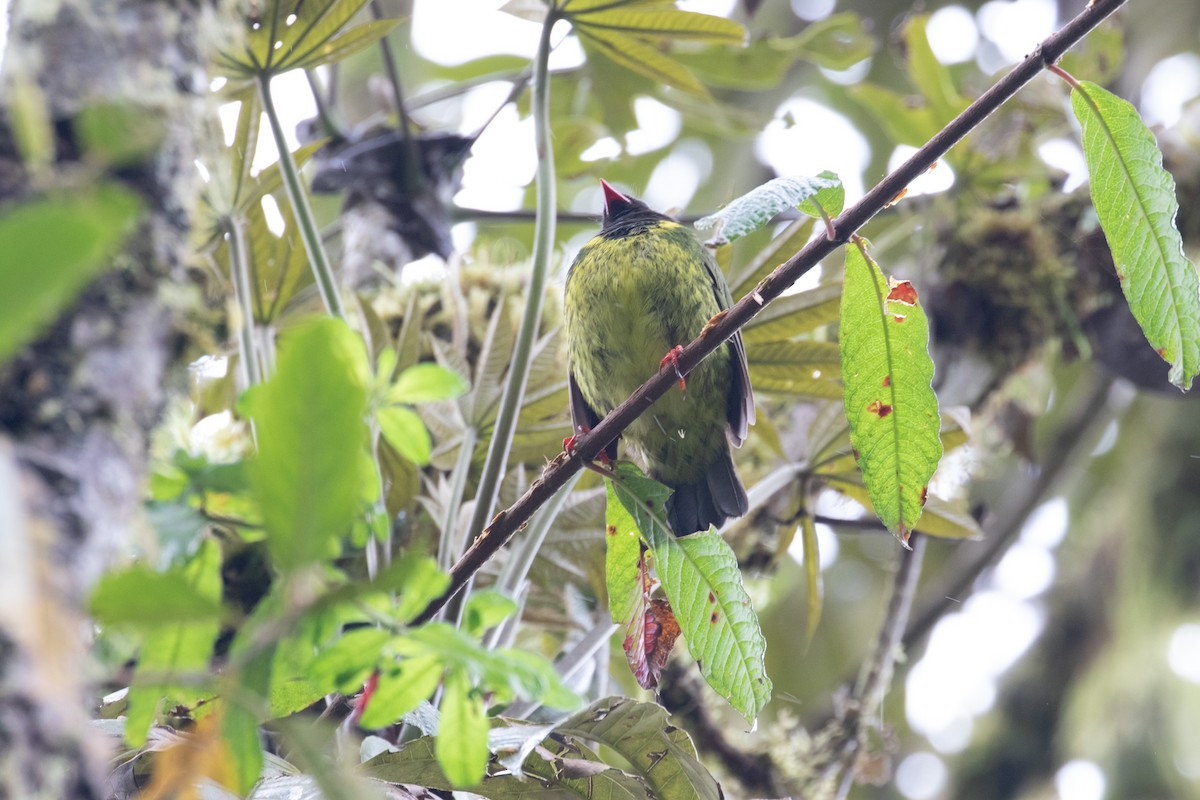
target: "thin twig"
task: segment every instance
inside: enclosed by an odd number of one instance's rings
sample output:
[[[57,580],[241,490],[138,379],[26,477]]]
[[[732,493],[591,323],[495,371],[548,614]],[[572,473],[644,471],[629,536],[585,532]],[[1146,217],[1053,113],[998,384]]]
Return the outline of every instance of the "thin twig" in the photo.
[[[871,656],[863,665],[859,680],[841,723],[844,738],[838,751],[838,758],[830,767],[838,789],[836,797],[840,800],[846,796],[854,781],[856,763],[863,744],[864,726],[876,718],[891,680],[896,659],[902,650],[902,636],[910,614],[920,575],[928,537],[915,534],[909,540],[910,552],[900,551],[900,562],[895,577],[887,611]]]
[[[1045,68],[1053,63],[1126,0],[1096,0],[1062,29],[1045,40],[1032,54],[970,105],[902,165],[887,176],[859,201],[834,220],[835,238],[825,235],[813,240],[759,283],[756,288],[707,326],[700,336],[681,350],[677,360],[678,371],[686,375],[810,269],[848,240],[850,236],[892,201],[913,180],[927,171],[943,155]],[[495,517],[451,571],[451,584],[444,594],[430,603],[415,622],[428,621],[575,472],[594,459],[678,380],[675,368],[667,367],[652,377],[578,442],[573,452],[560,454],[515,504]]]

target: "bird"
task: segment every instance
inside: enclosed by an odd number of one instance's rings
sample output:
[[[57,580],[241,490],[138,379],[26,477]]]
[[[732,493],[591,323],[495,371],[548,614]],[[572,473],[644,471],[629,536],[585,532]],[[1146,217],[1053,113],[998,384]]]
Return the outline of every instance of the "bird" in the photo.
[[[683,345],[699,336],[711,319],[733,304],[729,288],[713,257],[682,224],[602,180],[604,207],[599,234],[583,245],[566,274],[563,311],[567,343],[569,401],[574,431],[587,432],[656,372],[675,360]],[[627,445],[641,459],[648,475],[674,490],[666,504],[666,520],[676,537],[704,531],[748,512],[748,498],[733,464],[731,445],[740,447],[756,414],[743,341],[737,332],[669,391],[642,414],[622,433]],[[615,441],[606,450],[607,457],[616,459]]]

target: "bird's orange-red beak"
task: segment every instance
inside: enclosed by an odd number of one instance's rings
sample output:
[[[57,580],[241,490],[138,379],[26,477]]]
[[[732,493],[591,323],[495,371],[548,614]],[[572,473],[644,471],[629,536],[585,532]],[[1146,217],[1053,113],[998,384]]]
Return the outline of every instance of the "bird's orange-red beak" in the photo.
[[[613,186],[603,179],[600,180],[604,195],[604,212],[606,216],[609,215],[611,210],[614,205],[629,204],[630,198],[617,190]]]

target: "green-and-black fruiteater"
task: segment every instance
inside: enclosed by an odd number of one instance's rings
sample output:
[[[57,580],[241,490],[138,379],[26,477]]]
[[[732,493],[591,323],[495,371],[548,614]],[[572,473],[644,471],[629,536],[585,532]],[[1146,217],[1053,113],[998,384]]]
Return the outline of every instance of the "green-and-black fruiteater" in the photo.
[[[675,347],[695,339],[711,318],[732,303],[727,283],[713,259],[684,226],[602,181],[605,204],[600,234],[584,245],[567,274],[564,310],[569,353],[570,406],[575,430],[589,430],[671,358]],[[729,444],[741,446],[755,413],[741,334],[737,334],[702,362],[687,377],[684,391],[672,390],[658,400],[623,433],[641,457],[650,476],[675,490],[667,505],[667,519],[675,535],[686,535],[746,513],[749,501],[735,471]],[[608,454],[615,457],[615,441]]]

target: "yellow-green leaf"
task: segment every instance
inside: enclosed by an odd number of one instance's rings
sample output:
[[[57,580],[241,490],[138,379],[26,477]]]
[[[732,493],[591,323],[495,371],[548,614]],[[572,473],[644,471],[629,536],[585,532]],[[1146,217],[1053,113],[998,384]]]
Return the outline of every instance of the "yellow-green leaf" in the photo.
[[[578,30],[581,37],[596,50],[615,62],[656,82],[662,83],[705,99],[710,97],[707,90],[686,67],[638,37],[614,31],[581,26]]]
[[[745,42],[746,31],[740,24],[722,17],[673,9],[657,11],[638,11],[621,8],[608,8],[604,10],[574,14],[570,17],[576,26],[590,31],[597,29],[639,35],[703,41],[720,44],[741,44]]]

